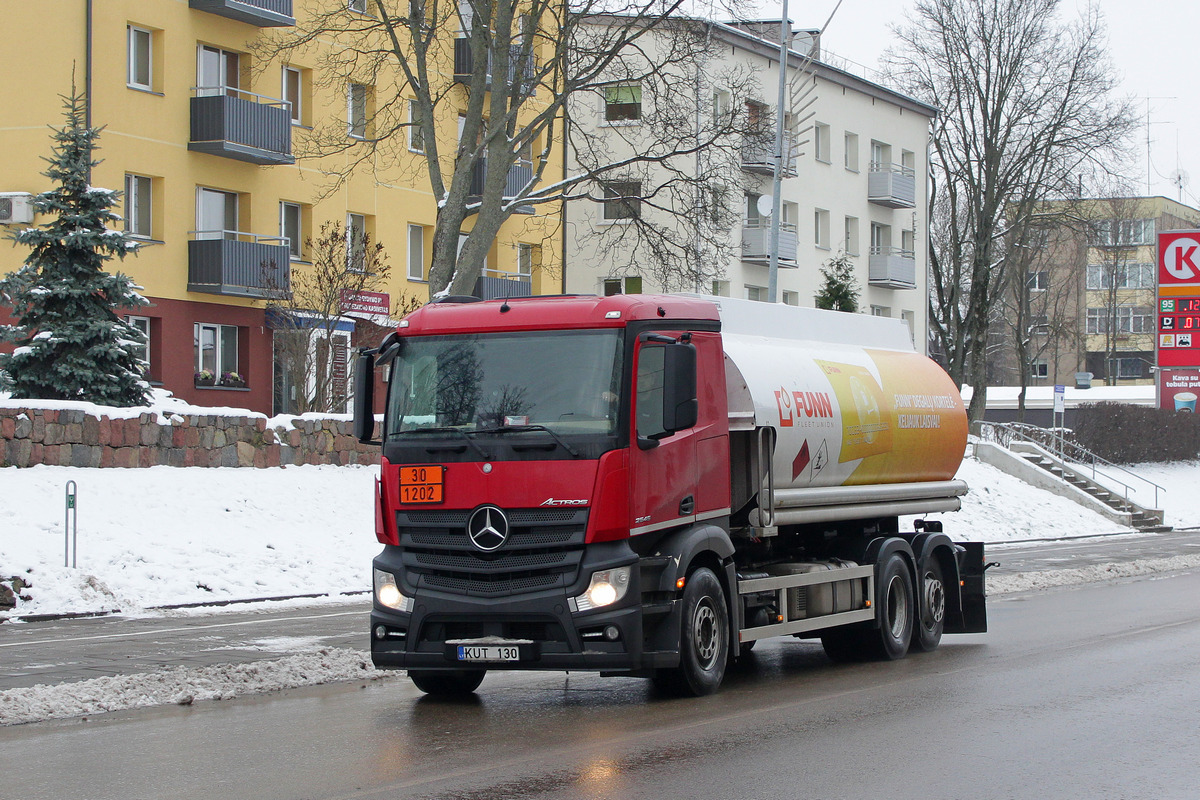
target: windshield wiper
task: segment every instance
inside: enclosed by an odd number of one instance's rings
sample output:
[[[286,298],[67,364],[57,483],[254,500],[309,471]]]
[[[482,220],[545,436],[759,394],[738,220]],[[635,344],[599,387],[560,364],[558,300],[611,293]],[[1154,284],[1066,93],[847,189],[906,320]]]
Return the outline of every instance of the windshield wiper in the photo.
[[[551,429],[543,425],[537,424],[529,424],[531,425],[510,426],[500,427],[477,432],[477,433],[498,434],[502,434],[512,432],[524,432],[539,431],[547,433],[572,456],[577,458],[581,455],[578,451]]]
[[[473,440],[468,432],[456,427],[445,426],[443,427],[428,427],[416,428],[400,432],[400,435],[413,434],[424,434],[433,433],[444,434],[449,433],[462,438],[485,460],[491,460],[491,455]]]

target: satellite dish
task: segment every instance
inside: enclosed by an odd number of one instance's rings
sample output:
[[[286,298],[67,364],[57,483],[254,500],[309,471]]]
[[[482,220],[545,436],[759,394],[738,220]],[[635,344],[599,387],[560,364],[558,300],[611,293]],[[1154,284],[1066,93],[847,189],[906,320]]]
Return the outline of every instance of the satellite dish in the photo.
[[[760,195],[757,201],[757,209],[759,214],[764,217],[769,217],[773,210],[773,197],[769,195]]]

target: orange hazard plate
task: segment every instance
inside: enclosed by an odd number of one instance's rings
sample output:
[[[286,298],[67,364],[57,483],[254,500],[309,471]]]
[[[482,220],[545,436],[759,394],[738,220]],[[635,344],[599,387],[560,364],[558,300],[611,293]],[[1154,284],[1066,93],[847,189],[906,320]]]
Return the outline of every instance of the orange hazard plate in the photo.
[[[444,499],[444,467],[439,465],[426,465],[422,466],[405,466],[400,468],[400,502],[407,504],[432,503],[441,503]]]

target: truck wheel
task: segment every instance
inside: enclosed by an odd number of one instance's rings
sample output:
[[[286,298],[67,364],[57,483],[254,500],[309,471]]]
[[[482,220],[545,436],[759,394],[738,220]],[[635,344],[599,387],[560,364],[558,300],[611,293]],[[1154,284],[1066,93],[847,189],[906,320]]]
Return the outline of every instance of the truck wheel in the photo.
[[[684,591],[682,607],[680,665],[676,668],[659,670],[653,680],[657,687],[673,694],[701,696],[715,692],[722,681],[729,655],[730,634],[726,601],[720,582],[712,571],[702,566],[689,576]]]
[[[444,697],[460,697],[473,693],[483,680],[486,673],[486,669],[465,669],[448,671],[426,670],[409,670],[408,675],[418,689],[433,696]]]
[[[887,560],[880,572],[881,600],[877,613],[879,617],[879,628],[871,649],[871,655],[882,660],[896,660],[904,657],[908,651],[913,635],[914,622],[913,581],[906,562],[899,554],[893,553]]]
[[[931,555],[922,570],[922,586],[920,604],[920,615],[913,639],[912,645],[914,649],[923,652],[930,652],[937,648],[943,633],[945,617],[946,595],[941,567],[936,557]]]

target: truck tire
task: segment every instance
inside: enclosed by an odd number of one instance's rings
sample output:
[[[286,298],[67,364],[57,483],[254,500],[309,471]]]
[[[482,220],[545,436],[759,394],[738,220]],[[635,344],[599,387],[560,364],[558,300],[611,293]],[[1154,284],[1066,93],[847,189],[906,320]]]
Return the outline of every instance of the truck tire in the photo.
[[[680,665],[675,668],[658,670],[653,679],[655,686],[669,693],[679,695],[703,696],[715,692],[721,684],[729,656],[730,634],[727,606],[723,589],[716,575],[709,569],[701,567],[688,576],[683,595],[680,652]]]
[[[919,614],[912,643],[913,649],[922,652],[931,652],[937,648],[943,633],[945,619],[946,595],[941,566],[936,557],[931,554],[922,568],[921,595],[919,606]]]
[[[887,557],[878,573],[879,597],[876,607],[878,626],[864,624],[831,629],[821,634],[822,645],[828,657],[837,662],[876,660],[898,660],[906,655],[914,636],[914,603],[913,580],[905,559],[896,552]]]
[[[461,697],[473,693],[482,682],[486,673],[486,669],[465,669],[448,671],[428,670],[408,670],[409,677],[418,689],[430,695],[440,697]]]

